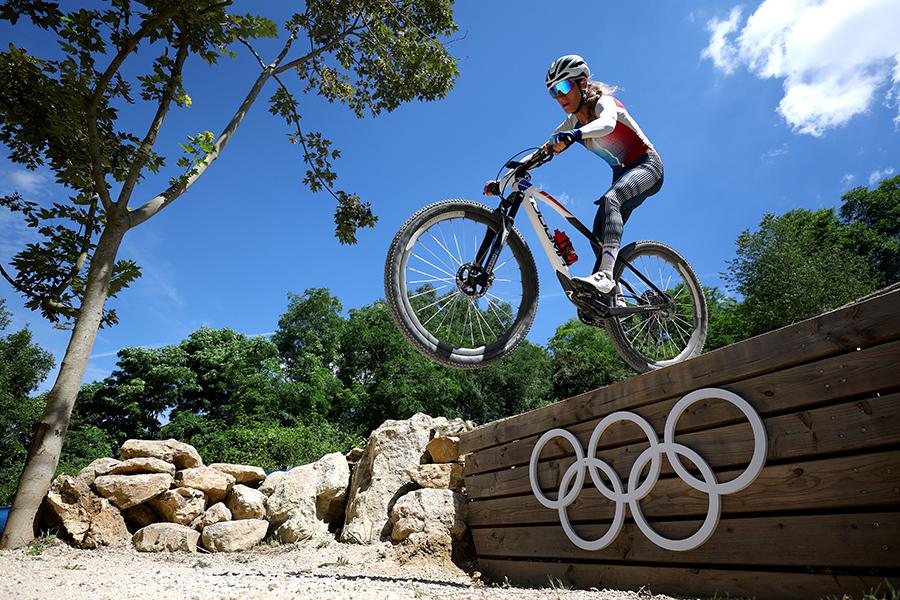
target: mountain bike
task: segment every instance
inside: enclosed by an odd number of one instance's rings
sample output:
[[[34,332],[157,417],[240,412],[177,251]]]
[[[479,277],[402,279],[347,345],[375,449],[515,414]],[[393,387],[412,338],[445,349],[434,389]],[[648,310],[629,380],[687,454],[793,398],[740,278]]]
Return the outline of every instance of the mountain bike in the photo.
[[[557,228],[552,234],[539,209],[538,201],[549,205],[589,242],[593,254],[600,249],[601,241],[557,200],[531,182],[531,170],[552,160],[552,153],[539,149],[521,161],[509,160],[493,191],[501,198],[498,208],[463,199],[443,200],[420,209],[407,220],[392,240],[385,265],[386,302],[401,333],[425,356],[441,364],[461,368],[481,368],[509,354],[524,340],[536,314],[539,292],[538,276],[532,254],[513,221],[523,206],[567,298],[577,307],[579,318],[587,325],[605,327],[616,350],[629,365],[641,372],[662,368],[700,354],[706,338],[708,319],[705,297],[700,283],[689,263],[676,250],[656,241],[638,241],[621,248],[613,272],[617,287],[606,296],[572,278],[569,267],[579,259],[570,238]]]

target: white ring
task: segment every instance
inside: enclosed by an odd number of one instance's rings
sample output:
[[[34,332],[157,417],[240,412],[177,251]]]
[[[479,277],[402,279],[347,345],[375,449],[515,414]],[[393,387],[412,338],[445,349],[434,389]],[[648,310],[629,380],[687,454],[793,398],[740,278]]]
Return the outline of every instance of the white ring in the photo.
[[[540,453],[547,442],[556,437],[564,437],[572,446],[576,455],[575,465],[583,464],[584,456],[580,443],[574,435],[565,429],[552,429],[541,436],[532,451],[529,467],[529,477],[533,493],[541,504],[547,508],[554,509],[571,504],[580,492],[584,481],[584,469],[578,470],[575,484],[570,492],[571,497],[564,496],[555,500],[548,499],[542,492],[539,485],[537,474],[537,467]]]
[[[699,491],[710,493],[714,492],[686,470],[674,452],[669,451],[674,441],[674,432],[678,419],[688,407],[700,400],[710,398],[725,400],[736,406],[747,418],[752,428],[754,440],[754,451],[749,465],[741,475],[731,481],[717,484],[714,489],[720,494],[725,495],[737,492],[747,487],[757,478],[762,469],[767,453],[767,439],[764,425],[760,417],[746,401],[735,393],[726,390],[714,388],[705,388],[687,394],[674,406],[667,419],[664,431],[664,445],[667,449],[667,457],[678,475],[690,486]]]

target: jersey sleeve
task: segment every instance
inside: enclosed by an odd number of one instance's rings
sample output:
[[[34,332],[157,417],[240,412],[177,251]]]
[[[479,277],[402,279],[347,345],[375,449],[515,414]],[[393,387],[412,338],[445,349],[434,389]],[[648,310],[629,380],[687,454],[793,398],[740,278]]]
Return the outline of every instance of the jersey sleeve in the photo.
[[[570,115],[553,131],[553,135],[562,131],[568,131],[574,129],[578,127],[577,119],[574,115]]]
[[[596,118],[580,128],[583,139],[603,137],[612,133],[616,126],[618,118],[618,108],[613,97],[603,94],[597,103],[596,108]]]

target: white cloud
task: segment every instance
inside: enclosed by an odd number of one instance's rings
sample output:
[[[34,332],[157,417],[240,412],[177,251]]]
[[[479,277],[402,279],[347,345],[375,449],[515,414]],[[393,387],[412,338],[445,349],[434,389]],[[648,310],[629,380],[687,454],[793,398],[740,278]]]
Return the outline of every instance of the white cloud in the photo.
[[[778,106],[778,111],[796,132],[819,136],[829,129],[846,124],[851,118],[869,109],[878,94],[883,93],[886,104],[899,111],[894,123],[900,128],[900,38],[895,27],[900,20],[900,3],[896,0],[764,0],[754,12],[740,25],[740,7],[732,8],[728,21],[712,20],[706,25],[711,34],[709,45],[700,53],[725,73],[732,74],[740,63],[760,79],[774,78],[783,80],[784,95]]]
[[[8,262],[12,257],[25,248],[26,244],[36,242],[38,238],[34,231],[26,226],[20,213],[14,213],[5,208],[0,208],[0,260],[4,261],[4,266],[8,269]]]
[[[46,177],[39,173],[22,169],[16,169],[6,174],[13,190],[24,195],[33,195],[39,192],[43,187],[46,182]]]
[[[763,154],[762,157],[763,160],[768,163],[774,163],[777,158],[788,154],[789,152],[786,142],[779,147],[772,149]]]
[[[271,338],[276,332],[272,331],[272,332],[257,333],[251,334],[244,334],[246,338],[251,338],[262,337]]]
[[[868,185],[872,186],[884,179],[894,174],[894,168],[889,167],[882,170],[877,170],[873,172],[869,175],[868,181]]]
[[[702,57],[711,59],[716,66],[728,74],[733,73],[737,65],[737,51],[727,38],[737,30],[741,12],[741,7],[733,7],[727,20],[719,20],[714,18],[708,21],[706,26],[711,35],[709,44],[701,53]]]
[[[855,178],[855,175],[851,174],[846,174],[842,177],[841,182],[844,186],[848,186],[851,185]]]

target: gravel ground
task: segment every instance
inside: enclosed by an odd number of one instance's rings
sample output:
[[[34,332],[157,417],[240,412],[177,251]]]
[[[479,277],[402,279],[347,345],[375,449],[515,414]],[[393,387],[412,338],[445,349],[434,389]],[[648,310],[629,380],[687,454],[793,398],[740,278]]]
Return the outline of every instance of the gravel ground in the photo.
[[[287,546],[262,546],[248,552],[227,554],[143,553],[130,548],[79,550],[57,541],[46,541],[26,549],[0,551],[0,599],[62,598],[66,600],[131,599],[249,600],[254,599],[344,599],[375,598],[379,600],[410,599],[510,599],[672,600],[667,596],[608,590],[577,591],[556,588],[530,589],[489,585],[475,579],[453,564],[419,559],[405,562],[398,558],[389,543],[369,546],[349,545],[327,540]]]

